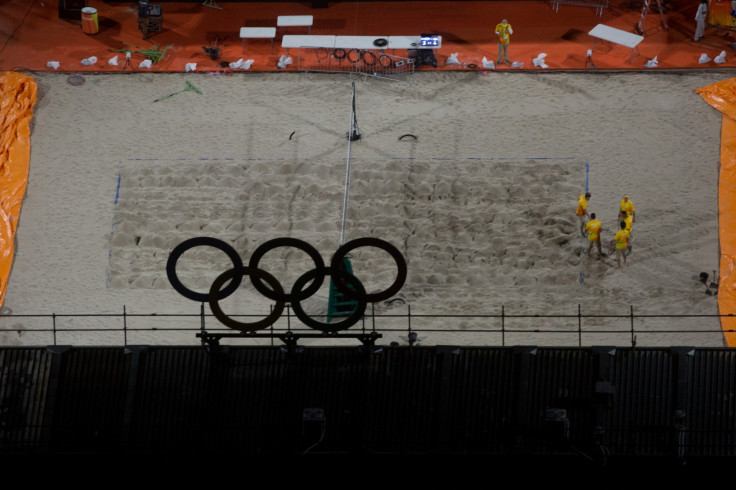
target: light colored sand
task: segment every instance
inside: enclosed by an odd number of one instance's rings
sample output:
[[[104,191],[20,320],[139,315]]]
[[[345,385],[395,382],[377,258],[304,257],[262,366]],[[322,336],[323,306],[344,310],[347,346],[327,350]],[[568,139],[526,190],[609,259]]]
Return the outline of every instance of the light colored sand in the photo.
[[[522,332],[488,333],[502,328],[501,318],[411,318],[422,345],[578,345],[578,306],[584,315],[622,315],[584,319],[581,345],[630,345],[630,308],[638,315],[718,315],[716,299],[706,295],[696,275],[718,268],[717,188],[721,116],[692,90],[730,77],[712,72],[687,74],[419,73],[410,84],[356,79],[358,123],[362,138],[351,145],[351,180],[345,240],[372,235],[394,243],[408,259],[408,282],[392,301],[375,304],[377,315],[428,315],[500,315],[503,306],[505,315],[570,315],[566,318],[506,318],[503,327]],[[231,77],[190,74],[87,75],[84,86],[70,86],[62,74],[38,74],[39,98],[33,123],[31,172],[17,237],[17,251],[3,311],[15,314],[129,314],[127,339],[118,331],[122,318],[56,317],[56,327],[103,331],[57,333],[56,343],[77,345],[197,344],[198,317],[151,318],[149,314],[199,314],[201,305],[174,292],[164,272],[170,250],[187,238],[206,235],[232,242],[245,261],[259,244],[283,235],[307,240],[328,261],[339,244],[345,183],[351,80],[344,75],[252,74]],[[604,243],[614,236],[618,200],[627,193],[636,206],[634,253],[624,269],[616,269],[613,256],[600,261],[580,254],[585,242],[578,234],[574,214],[576,197],[585,190],[586,180],[593,195],[589,208],[602,220]],[[638,318],[635,323],[637,346],[723,346],[717,316],[694,318]],[[222,253],[200,248],[184,254],[177,270],[187,285],[202,293],[230,264]],[[356,274],[371,292],[391,284],[395,268],[389,257],[373,249],[359,249],[352,258]],[[54,342],[51,334],[32,331],[52,326],[52,318],[5,318],[1,345],[46,345]],[[282,247],[268,254],[263,263],[287,287],[311,266],[304,253]],[[221,303],[230,314],[267,314],[270,303],[248,286]],[[379,343],[407,343],[406,317],[378,317],[377,328],[388,328]],[[312,314],[324,314],[328,292],[324,287],[304,305]],[[157,103],[152,100],[183,89],[188,79],[204,93],[184,92]],[[207,318],[208,328],[221,328],[215,318]],[[670,333],[645,334],[656,328]]]

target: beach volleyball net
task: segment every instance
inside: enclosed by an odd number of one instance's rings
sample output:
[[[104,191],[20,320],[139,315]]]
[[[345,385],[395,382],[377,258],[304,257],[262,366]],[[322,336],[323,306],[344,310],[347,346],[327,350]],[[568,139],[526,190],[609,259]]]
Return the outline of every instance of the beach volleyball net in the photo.
[[[300,48],[297,53],[297,67],[300,71],[315,72],[348,73],[369,77],[399,81],[408,81],[414,72],[415,62],[413,58],[406,58],[387,53],[382,50],[370,50],[331,48]]]

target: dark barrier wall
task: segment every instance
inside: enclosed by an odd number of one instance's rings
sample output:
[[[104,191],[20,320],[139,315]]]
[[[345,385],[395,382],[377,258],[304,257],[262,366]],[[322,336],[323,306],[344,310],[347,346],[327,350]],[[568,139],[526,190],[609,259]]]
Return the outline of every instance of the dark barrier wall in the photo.
[[[307,348],[294,354],[277,347],[174,347],[138,346],[123,348],[59,347],[43,348],[0,348],[0,454],[128,453],[133,454],[359,454],[572,455],[601,463],[618,458],[656,456],[679,460],[717,456],[736,456],[736,350],[683,348],[659,349],[508,347],[504,348],[440,347],[401,347]]]

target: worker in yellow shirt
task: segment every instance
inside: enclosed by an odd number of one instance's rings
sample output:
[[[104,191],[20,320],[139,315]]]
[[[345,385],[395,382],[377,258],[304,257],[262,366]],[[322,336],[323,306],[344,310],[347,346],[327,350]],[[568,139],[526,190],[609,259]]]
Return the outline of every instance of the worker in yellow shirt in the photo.
[[[583,237],[586,237],[585,230],[586,216],[589,217],[587,209],[588,200],[592,197],[590,192],[586,192],[585,194],[580,195],[578,201],[577,206],[576,213],[580,227],[580,232]]]
[[[588,233],[588,240],[589,242],[587,250],[587,254],[589,257],[593,246],[595,244],[598,250],[598,259],[602,258],[601,241],[600,233],[602,225],[600,221],[596,219],[595,213],[591,213],[590,216],[591,220],[586,223],[585,228]]]
[[[632,221],[635,222],[635,210],[633,202],[629,200],[629,196],[625,195],[621,201],[620,204],[619,219],[624,218],[620,213],[625,212],[632,217]]]
[[[625,221],[620,221],[620,228],[617,232],[613,240],[615,244],[615,250],[617,263],[617,267],[620,268],[621,266],[621,259],[623,256],[623,262],[626,266],[626,252],[628,245],[628,240],[629,234],[626,229],[626,225]]]
[[[504,19],[495,27],[495,33],[498,37],[498,53],[496,65],[500,65],[504,61],[510,65],[511,63],[509,59],[509,51],[510,35],[513,34],[513,29],[506,19]]]
[[[633,219],[633,215],[627,214],[626,210],[620,212],[622,221],[626,223],[626,230],[629,234],[628,240],[627,251],[626,255],[631,255],[632,251],[632,241],[633,237],[632,232]]]

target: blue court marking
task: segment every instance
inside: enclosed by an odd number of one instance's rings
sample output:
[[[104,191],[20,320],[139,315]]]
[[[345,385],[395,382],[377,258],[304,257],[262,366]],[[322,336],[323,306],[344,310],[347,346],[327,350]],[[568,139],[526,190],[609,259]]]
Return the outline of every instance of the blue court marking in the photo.
[[[429,160],[442,161],[459,161],[463,160],[476,161],[528,160],[574,160],[580,157],[567,156],[563,157],[468,157],[464,158],[450,157],[435,157],[429,158]],[[197,158],[177,158],[171,159],[149,158],[128,158],[128,161],[221,161],[286,161],[286,158],[212,158],[201,157]],[[426,158],[410,157],[387,157],[391,160],[407,160],[411,161],[418,160],[426,160]],[[115,199],[115,206],[118,202],[121,176],[119,173]],[[588,190],[588,179],[589,165],[586,160],[586,193]],[[113,230],[111,230],[111,245],[114,231],[114,218],[113,220]],[[583,284],[583,273],[581,270],[580,275],[580,283]],[[108,257],[110,260],[112,251],[112,244],[110,247]],[[109,273],[107,279],[107,285],[109,288]],[[355,156],[350,159],[357,159]]]
[[[115,221],[114,216],[111,227],[110,238],[110,245],[108,253],[108,265],[110,265],[110,261],[112,253],[112,240],[114,232],[114,225]],[[121,180],[121,175],[122,174],[118,173],[117,180],[117,184],[115,193],[114,206],[118,204],[119,199],[119,195]],[[109,272],[106,277],[106,287],[109,288],[110,280]]]
[[[121,174],[119,173],[118,175],[116,193],[115,195],[115,199],[114,203],[116,204],[118,203],[120,186],[121,180]]]

